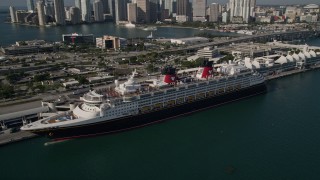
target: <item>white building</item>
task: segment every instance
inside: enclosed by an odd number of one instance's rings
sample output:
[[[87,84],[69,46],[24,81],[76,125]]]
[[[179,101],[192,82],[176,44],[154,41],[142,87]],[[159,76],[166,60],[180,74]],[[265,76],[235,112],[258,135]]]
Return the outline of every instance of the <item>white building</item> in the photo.
[[[91,22],[91,7],[90,0],[81,0],[81,11],[82,21],[87,22]]]
[[[174,0],[165,0],[164,7],[164,8],[169,10],[169,15],[171,15],[173,10],[173,2],[172,1]]]
[[[230,16],[231,21],[233,22],[234,17],[237,17],[237,20],[239,19],[238,17],[242,17],[243,21],[243,22],[248,23],[250,19],[250,17],[254,17],[254,11],[256,4],[256,0],[229,0]]]
[[[28,12],[34,12],[34,1],[32,0],[27,0],[27,6]]]
[[[39,26],[44,26],[46,24],[44,10],[44,5],[43,1],[38,1],[37,4],[38,18],[39,22]]]
[[[206,7],[207,1],[205,0],[193,0],[193,21],[198,21],[205,22],[206,20],[205,15],[206,17]]]
[[[285,16],[288,18],[292,20],[296,20],[295,19],[297,15],[297,8],[295,7],[287,7],[285,12]]]
[[[256,17],[256,22],[266,23],[270,23],[271,21],[271,17],[269,16],[258,16],[260,17]]]
[[[127,5],[128,21],[131,23],[136,23],[137,21],[137,4],[135,3],[128,3]]]
[[[189,21],[189,17],[185,15],[177,15],[176,17],[176,21],[180,23],[184,22],[188,22]]]
[[[75,80],[73,81],[71,81],[63,83],[63,86],[66,87],[70,87],[74,86],[79,85],[79,82]]]
[[[109,80],[109,81],[114,79],[114,76],[98,76],[94,77],[90,77],[86,79],[90,82],[88,83],[93,83],[104,82]]]
[[[204,43],[208,43],[209,41],[209,39],[202,37],[191,37],[189,38],[185,38],[175,39],[171,39],[171,43],[173,44],[188,45],[197,44]]]
[[[10,12],[11,22],[13,23],[17,22],[16,11],[15,7],[11,6],[9,8]]]
[[[219,54],[219,53],[218,49],[214,49],[210,47],[206,47],[197,51],[197,55],[198,57],[202,57],[205,58],[210,59]]]
[[[301,15],[300,18],[300,22],[305,22],[303,21],[308,22],[317,22],[318,20],[318,15],[316,14],[317,15],[307,14],[305,15]]]
[[[319,5],[314,4],[310,4],[305,6],[304,5],[304,10],[310,13],[314,13],[312,12],[316,13],[319,13],[320,12]]]
[[[223,12],[222,15],[222,22],[224,23],[228,23],[229,16],[228,12]]]

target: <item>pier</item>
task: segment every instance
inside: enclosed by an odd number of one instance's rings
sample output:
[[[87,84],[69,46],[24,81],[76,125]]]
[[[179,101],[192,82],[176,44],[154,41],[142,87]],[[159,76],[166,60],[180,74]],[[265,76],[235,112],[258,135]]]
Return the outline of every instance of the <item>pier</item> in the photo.
[[[37,135],[24,131],[20,131],[18,132],[5,134],[1,134],[0,137],[0,146],[2,146],[10,144],[15,142],[19,142],[20,141],[29,139],[37,137]]]

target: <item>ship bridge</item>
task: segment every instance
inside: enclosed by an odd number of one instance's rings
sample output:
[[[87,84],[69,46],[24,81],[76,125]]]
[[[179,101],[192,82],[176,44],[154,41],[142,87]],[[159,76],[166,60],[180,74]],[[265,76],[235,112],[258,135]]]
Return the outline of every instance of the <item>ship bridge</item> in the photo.
[[[85,103],[92,104],[101,104],[104,98],[103,98],[104,96],[100,94],[99,94],[95,91],[90,91],[90,92],[85,94],[82,98],[82,99]]]

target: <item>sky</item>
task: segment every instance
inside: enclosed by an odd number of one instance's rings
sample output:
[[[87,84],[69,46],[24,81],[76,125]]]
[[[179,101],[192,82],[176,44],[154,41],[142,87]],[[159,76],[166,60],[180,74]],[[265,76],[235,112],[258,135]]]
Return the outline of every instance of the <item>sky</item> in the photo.
[[[312,4],[310,3],[316,4],[320,4],[320,0],[302,0],[304,1],[298,0],[257,0],[257,4],[259,5],[260,4],[277,5],[281,5],[298,4],[302,4],[300,3],[307,4]],[[26,0],[0,0],[0,6],[8,6],[12,5],[14,6],[18,6],[23,7],[21,6],[26,6]],[[65,0],[65,5],[67,6],[74,5],[74,0]],[[207,0],[210,2],[217,2],[223,4],[227,2],[229,0]]]

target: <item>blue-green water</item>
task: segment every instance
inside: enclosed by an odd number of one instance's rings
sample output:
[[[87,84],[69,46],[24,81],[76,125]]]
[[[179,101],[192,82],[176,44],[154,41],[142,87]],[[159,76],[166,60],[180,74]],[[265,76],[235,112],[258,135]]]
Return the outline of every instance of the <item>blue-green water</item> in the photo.
[[[155,180],[172,179],[176,180],[195,179],[238,179],[248,180],[265,179],[271,180],[319,179],[320,157],[320,147],[319,143],[320,135],[320,97],[318,93],[320,89],[319,81],[320,77],[320,71],[317,70],[269,82],[267,94],[240,101],[202,112],[168,121],[163,123],[118,134],[102,136],[92,138],[73,140],[47,146],[43,146],[47,139],[41,138],[26,141],[6,146],[0,148],[1,161],[0,165],[1,173],[1,179],[104,179],[121,180],[132,179],[147,180],[151,179]],[[225,171],[229,167],[234,167],[235,171],[231,175]]]
[[[320,95],[320,71],[316,70],[268,82],[268,93],[188,116],[174,119],[163,123],[118,134],[73,140],[47,146],[43,146],[48,140],[43,137],[0,147],[0,179],[84,179],[137,180],[162,180],[166,179],[181,180],[192,180],[196,179],[207,180],[217,179],[222,180],[236,179],[241,180],[299,180],[303,179],[312,180],[320,179],[319,171],[320,167]],[[40,36],[38,30],[26,26],[18,37],[34,38],[29,33]],[[10,36],[1,35],[0,44],[11,41]],[[320,39],[309,41],[310,45],[320,45]],[[45,30],[44,34],[59,31],[59,28]],[[227,172],[230,167],[234,168],[233,174]],[[175,37],[175,32],[170,35]],[[0,28],[1,33],[5,30]],[[30,32],[25,29],[31,28]],[[184,33],[188,34],[189,29]]]
[[[93,34],[97,37],[104,35],[111,35],[118,36],[126,38],[136,38],[140,37],[144,38],[150,35],[151,31],[145,31],[141,29],[137,28],[128,28],[121,26],[117,26],[112,23],[94,24],[88,24],[72,26],[58,27],[53,26],[51,27],[41,27],[18,25],[20,24],[3,23],[8,15],[6,9],[0,9],[0,34],[1,36],[0,45],[5,46],[13,44],[17,41],[29,40],[36,39],[43,39],[49,41],[62,41],[62,34],[74,33],[87,34]],[[155,37],[178,38],[194,36],[199,33],[208,32],[213,34],[224,35],[236,35],[233,33],[223,33],[214,31],[204,30],[202,31],[198,29],[186,28],[159,27],[158,27],[156,32],[155,30],[152,35]],[[2,36],[6,36],[3,39]]]

